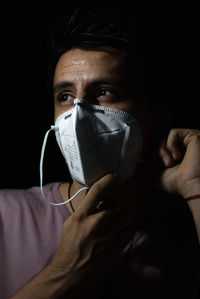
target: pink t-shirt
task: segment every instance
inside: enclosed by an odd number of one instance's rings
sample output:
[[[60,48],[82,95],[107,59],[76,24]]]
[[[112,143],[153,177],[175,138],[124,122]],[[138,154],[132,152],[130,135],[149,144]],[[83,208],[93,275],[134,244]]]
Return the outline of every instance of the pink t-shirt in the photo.
[[[25,190],[1,190],[0,193],[0,298],[5,299],[14,293],[46,266],[55,252],[61,233],[63,224],[70,214],[66,206],[59,207],[55,207],[47,203],[46,199],[41,196],[39,187],[35,187]],[[56,202],[63,202],[59,193],[58,188],[59,183],[53,183],[44,186],[44,191],[49,201]]]
[[[144,221],[140,226],[133,241],[125,252],[125,261],[119,275],[111,281],[105,283],[105,286],[101,285],[96,293],[105,292],[99,297],[106,298],[163,299],[167,298],[186,299],[191,299],[194,293],[197,293],[200,256],[200,250],[192,217],[186,205],[180,201],[157,198],[152,201],[149,212]],[[0,191],[0,299],[7,299],[36,275],[49,263],[56,250],[60,237],[63,224],[70,214],[66,206],[51,206],[41,195],[39,186],[24,190],[5,189]],[[63,202],[58,190],[59,183],[52,183],[44,186],[44,192],[49,202]]]

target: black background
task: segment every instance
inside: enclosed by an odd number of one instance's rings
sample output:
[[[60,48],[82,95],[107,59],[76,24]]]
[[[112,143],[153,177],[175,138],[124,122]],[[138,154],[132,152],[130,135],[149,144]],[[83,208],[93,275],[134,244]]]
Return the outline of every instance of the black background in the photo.
[[[48,92],[46,86],[47,58],[46,29],[48,24],[55,20],[64,9],[69,11],[74,8],[49,5],[41,7],[29,4],[20,7],[11,5],[1,9],[1,94],[0,127],[0,165],[1,169],[0,182],[0,188],[24,188],[39,184],[39,167],[40,153],[44,135],[46,131],[53,122],[53,106],[52,99]],[[175,72],[175,82],[172,90],[177,98],[178,113],[174,125],[181,127],[187,127],[200,128],[200,120],[198,103],[199,99],[199,46],[199,26],[195,7],[187,7],[175,9],[171,7],[164,7],[148,13],[153,19],[157,18],[158,28],[163,26],[168,47],[173,53],[173,59],[179,61],[171,73]],[[44,163],[45,175],[44,183],[62,180],[68,176],[67,170],[52,133],[49,140]]]

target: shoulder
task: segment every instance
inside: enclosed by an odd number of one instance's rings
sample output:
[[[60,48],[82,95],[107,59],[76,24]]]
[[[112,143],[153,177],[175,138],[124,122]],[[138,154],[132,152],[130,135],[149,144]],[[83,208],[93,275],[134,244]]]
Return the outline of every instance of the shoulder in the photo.
[[[0,189],[0,201],[11,200],[19,201],[25,199],[32,199],[36,198],[40,200],[42,199],[40,188],[39,186],[35,186],[25,189]],[[56,197],[60,197],[58,189],[60,183],[56,182],[57,183],[50,183],[44,186],[43,188],[45,193],[47,197],[52,197],[50,196]]]
[[[16,239],[16,238],[20,239],[22,244],[28,240],[30,235],[32,236],[32,240],[37,240],[36,244],[39,244],[39,239],[44,240],[49,239],[53,236],[57,236],[61,230],[64,222],[69,216],[69,212],[65,206],[57,207],[48,204],[48,201],[60,201],[60,198],[58,189],[59,183],[52,183],[45,186],[44,187],[46,198],[42,197],[39,186],[34,187],[27,189],[5,189],[0,191],[0,222],[2,225],[2,229],[0,235],[0,241],[2,237],[6,240]],[[20,244],[17,240],[15,244]]]
[[[43,198],[40,191],[40,187],[36,186],[28,189],[4,189],[0,190],[0,248],[0,269],[0,288],[4,286],[6,294],[13,293],[43,269],[49,262],[56,250],[62,230],[63,224],[68,216],[66,207],[54,207],[46,201],[61,201],[58,189],[60,183],[52,183],[44,186],[44,192],[47,198]]]
[[[66,214],[67,212],[66,206],[62,209],[56,208],[51,206],[48,202],[58,202],[62,201],[58,188],[61,183],[58,182],[54,183],[49,183],[43,187],[45,198],[41,194],[39,186],[35,186],[27,189],[0,189],[0,214],[3,215],[9,214],[9,210],[11,212],[15,211],[15,215],[17,212],[21,213],[25,211],[28,215],[28,211],[32,213],[39,212],[38,216],[43,212],[47,213],[54,208],[55,212],[60,211]]]

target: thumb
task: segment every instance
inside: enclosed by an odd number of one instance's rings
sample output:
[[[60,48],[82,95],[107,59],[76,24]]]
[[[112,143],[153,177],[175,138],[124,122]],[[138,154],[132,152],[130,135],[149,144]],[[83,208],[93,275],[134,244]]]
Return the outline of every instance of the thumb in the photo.
[[[91,188],[89,190],[82,204],[82,207],[87,214],[91,214],[91,213],[96,207],[96,206],[101,199],[106,195],[110,193],[113,188],[116,187],[119,181],[119,177],[117,173],[110,173],[106,175],[93,184]]]
[[[177,193],[177,173],[179,165],[177,165],[172,168],[168,168],[161,172],[160,177],[159,183],[160,187],[161,190],[171,194],[174,193],[174,194]]]

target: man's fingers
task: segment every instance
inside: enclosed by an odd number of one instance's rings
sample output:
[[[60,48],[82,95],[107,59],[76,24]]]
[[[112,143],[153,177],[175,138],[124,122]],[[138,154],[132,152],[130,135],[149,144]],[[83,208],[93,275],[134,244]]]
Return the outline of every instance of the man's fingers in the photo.
[[[89,215],[90,214],[94,211],[97,205],[105,196],[109,195],[109,193],[117,184],[119,179],[117,174],[115,173],[111,173],[109,174],[108,174],[103,177],[95,183],[92,186],[88,192],[87,195],[81,205],[81,210],[85,213]]]
[[[181,157],[182,152],[183,144],[182,142],[184,137],[186,133],[185,130],[181,129],[172,129],[169,134],[167,141],[166,146],[168,150],[171,154],[174,160],[179,160]]]
[[[175,161],[180,159],[181,155],[181,151],[179,147],[179,141],[180,143],[178,136],[171,130],[168,136],[167,140],[163,141],[163,142],[159,150],[159,154],[163,161],[166,167],[170,167],[174,166],[174,163]]]
[[[184,137],[183,142],[186,147],[187,147],[190,142],[195,139],[195,140],[199,142],[200,136],[200,130],[192,129],[193,130],[188,130],[187,134]]]
[[[159,151],[159,154],[163,161],[166,167],[171,167],[173,166],[175,161],[179,160],[183,157],[185,150],[191,139],[195,136],[200,136],[200,132],[199,130],[191,129],[172,129],[169,134],[167,138],[162,144]]]
[[[174,165],[174,161],[180,160],[183,155],[184,149],[184,143],[183,141],[186,135],[193,130],[185,129],[172,129],[169,134],[167,138],[168,139],[164,141],[160,148],[159,154],[163,161],[166,167],[171,167]]]
[[[171,167],[173,165],[174,159],[172,155],[168,149],[167,148],[166,143],[167,142],[163,141],[162,145],[161,145],[159,150],[159,154],[162,159],[164,164],[165,164],[166,167]]]

